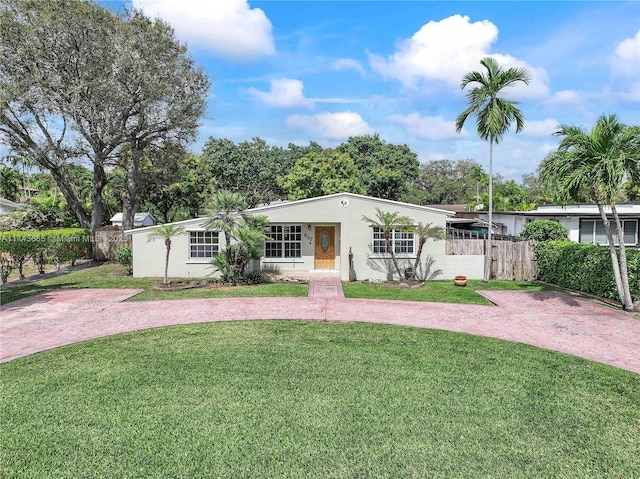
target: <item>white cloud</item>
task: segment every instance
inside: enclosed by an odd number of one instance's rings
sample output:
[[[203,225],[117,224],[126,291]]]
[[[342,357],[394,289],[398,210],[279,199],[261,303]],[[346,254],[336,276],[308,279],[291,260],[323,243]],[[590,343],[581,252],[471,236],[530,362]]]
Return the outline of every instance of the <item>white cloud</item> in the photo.
[[[353,70],[357,72],[362,76],[365,76],[366,73],[364,67],[357,61],[353,59],[347,58],[343,58],[334,62],[333,67],[334,69],[339,71],[346,70]]]
[[[344,112],[333,113],[325,112],[313,115],[293,115],[288,117],[286,121],[287,127],[305,131],[314,136],[325,139],[339,140],[346,139],[352,136],[359,136],[373,133],[373,131],[360,115],[353,112],[348,111]]]
[[[456,132],[455,121],[446,121],[441,116],[425,117],[421,117],[417,112],[406,115],[398,114],[387,117],[393,121],[403,125],[412,133],[418,137],[433,140],[439,140],[460,137],[469,134],[463,130],[460,135]]]
[[[396,52],[387,59],[370,53],[371,67],[387,78],[399,79],[405,87],[415,87],[418,81],[426,78],[442,80],[450,84],[458,85],[462,76],[473,66],[477,65],[480,59],[487,55],[490,46],[497,40],[498,30],[496,26],[487,20],[471,23],[468,16],[454,15],[438,22],[430,21],[410,38],[400,42]]]
[[[522,130],[522,134],[530,136],[548,136],[552,135],[556,130],[557,132],[559,121],[552,119],[547,119],[543,120],[534,120],[528,121],[526,119],[524,129]]]
[[[613,66],[615,70],[637,76],[640,72],[640,29],[635,36],[624,40],[616,47]]]
[[[251,88],[247,90],[249,94],[261,101],[269,105],[277,107],[300,107],[313,108],[313,102],[305,98],[303,92],[304,87],[302,81],[294,79],[281,78],[271,80],[271,91],[266,92]]]
[[[197,44],[206,48],[223,57],[233,60],[245,61],[276,53],[271,22],[260,8],[251,8],[246,0],[190,0],[186,1],[166,0],[132,0],[133,7],[140,9],[152,16],[159,16],[173,26],[178,37],[192,44]]]
[[[504,68],[515,67],[526,67],[532,72],[533,80],[530,85],[515,86],[509,93],[515,98],[527,98],[538,97],[548,94],[548,77],[544,69],[531,67],[524,62],[509,55],[490,53],[491,45],[498,39],[498,28],[488,20],[471,23],[468,16],[455,15],[439,21],[430,21],[410,38],[400,42],[395,53],[386,59],[379,55],[368,54],[372,68],[385,78],[399,80],[405,88],[415,88],[425,81],[434,80],[442,82],[450,88],[459,88],[462,76],[472,70],[480,71],[485,70],[479,63],[482,58],[492,55]]]
[[[562,90],[557,92],[549,99],[549,103],[556,105],[582,105],[583,101],[582,95],[578,92],[570,90]]]

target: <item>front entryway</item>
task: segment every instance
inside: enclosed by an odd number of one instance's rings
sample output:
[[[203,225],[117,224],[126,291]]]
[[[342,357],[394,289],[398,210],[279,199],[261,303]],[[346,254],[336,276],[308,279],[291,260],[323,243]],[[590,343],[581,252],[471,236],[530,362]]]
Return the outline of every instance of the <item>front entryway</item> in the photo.
[[[333,270],[335,267],[335,227],[331,226],[317,226],[315,229],[315,270],[321,270],[326,269]]]

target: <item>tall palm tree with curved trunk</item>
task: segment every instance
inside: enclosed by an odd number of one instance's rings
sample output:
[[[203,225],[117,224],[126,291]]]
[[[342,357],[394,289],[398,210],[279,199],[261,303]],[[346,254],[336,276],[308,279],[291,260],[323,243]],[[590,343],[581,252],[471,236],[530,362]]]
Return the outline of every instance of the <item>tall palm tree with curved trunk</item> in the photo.
[[[561,125],[555,135],[563,137],[556,152],[551,153],[541,162],[539,169],[541,181],[554,188],[562,200],[575,201],[582,196],[586,195],[597,204],[604,226],[617,288],[623,307],[628,310],[639,309],[640,303],[634,306],[629,287],[624,230],[617,211],[616,204],[622,196],[623,188],[626,179],[637,181],[640,177],[640,127],[628,127],[619,122],[616,115],[601,115],[589,133],[575,126]],[[612,231],[611,222],[605,210],[606,205],[610,207],[618,238],[618,252]]]
[[[173,238],[177,236],[185,233],[184,227],[169,224],[165,224],[158,227],[149,233],[147,241],[153,241],[156,239],[163,239],[166,249],[164,281],[164,285],[168,284],[168,269],[171,247]]]
[[[485,268],[483,281],[488,282],[490,274],[492,241],[493,197],[492,165],[493,161],[493,145],[499,143],[511,125],[515,120],[516,126],[516,134],[524,128],[524,120],[522,112],[515,106],[519,103],[499,96],[504,88],[515,85],[520,82],[528,85],[532,77],[526,68],[511,68],[504,70],[492,57],[486,57],[479,62],[485,67],[486,72],[473,71],[464,75],[461,81],[461,89],[465,89],[469,84],[478,84],[465,95],[469,106],[456,118],[456,131],[460,133],[464,124],[469,116],[475,116],[477,121],[477,131],[481,139],[488,140],[490,144],[489,159],[489,209],[488,247],[485,257]]]

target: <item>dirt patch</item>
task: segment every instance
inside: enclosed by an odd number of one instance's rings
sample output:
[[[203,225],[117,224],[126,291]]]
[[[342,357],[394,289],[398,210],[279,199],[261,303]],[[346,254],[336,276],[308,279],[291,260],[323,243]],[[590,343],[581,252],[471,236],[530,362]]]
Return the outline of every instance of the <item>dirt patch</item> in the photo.
[[[24,279],[18,278],[17,267],[9,278],[7,284],[0,284],[0,290],[2,290],[29,284],[41,280],[51,278],[92,267],[98,266],[105,263],[95,261],[91,259],[78,259],[73,267],[69,265],[60,267],[60,270],[57,270],[55,265],[47,265],[44,275],[39,273],[36,265],[31,262],[29,264],[25,264],[23,271],[25,275]]]

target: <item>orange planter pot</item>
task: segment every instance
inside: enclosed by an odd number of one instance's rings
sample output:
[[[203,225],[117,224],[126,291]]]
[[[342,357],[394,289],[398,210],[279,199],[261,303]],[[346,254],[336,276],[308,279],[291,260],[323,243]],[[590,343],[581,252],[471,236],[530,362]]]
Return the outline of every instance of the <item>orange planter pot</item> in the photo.
[[[454,284],[457,286],[466,286],[467,282],[467,277],[462,275],[460,275],[454,277]]]

